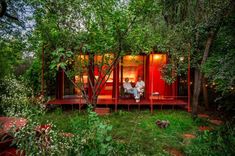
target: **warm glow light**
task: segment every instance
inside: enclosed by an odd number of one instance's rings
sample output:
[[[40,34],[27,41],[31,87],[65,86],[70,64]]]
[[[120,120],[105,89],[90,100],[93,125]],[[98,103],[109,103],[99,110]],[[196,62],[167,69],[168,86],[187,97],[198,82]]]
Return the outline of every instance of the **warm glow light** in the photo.
[[[104,56],[110,58],[114,56],[111,54],[105,54]]]
[[[158,60],[161,59],[161,55],[157,54],[154,54],[154,59]]]
[[[86,75],[83,76],[83,80],[84,82],[82,83],[88,83],[88,76]]]
[[[78,81],[79,80],[79,76],[76,75],[75,77],[75,81]]]
[[[88,81],[88,76],[87,75],[83,75],[83,79],[82,80],[80,76],[76,75],[75,78],[75,83],[82,82],[83,80],[83,83],[87,83]]]
[[[129,60],[135,60],[136,58],[137,57],[133,55],[129,55],[125,57]]]
[[[86,58],[86,56],[84,55],[80,55],[79,54],[78,59],[85,60]]]
[[[184,57],[180,57],[180,61],[183,61],[184,59]]]

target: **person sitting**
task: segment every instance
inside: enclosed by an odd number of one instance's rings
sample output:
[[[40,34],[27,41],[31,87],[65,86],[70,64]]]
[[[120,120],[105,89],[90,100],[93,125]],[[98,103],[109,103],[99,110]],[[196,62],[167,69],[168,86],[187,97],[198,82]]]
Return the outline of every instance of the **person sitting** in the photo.
[[[143,96],[144,91],[145,87],[145,83],[142,79],[141,76],[138,76],[138,80],[135,86],[135,87],[140,95],[141,96]]]
[[[136,88],[133,88],[130,82],[129,83],[129,78],[125,78],[125,82],[123,84],[124,92],[131,94],[133,94],[136,101],[136,102],[140,102],[140,99],[139,94]]]

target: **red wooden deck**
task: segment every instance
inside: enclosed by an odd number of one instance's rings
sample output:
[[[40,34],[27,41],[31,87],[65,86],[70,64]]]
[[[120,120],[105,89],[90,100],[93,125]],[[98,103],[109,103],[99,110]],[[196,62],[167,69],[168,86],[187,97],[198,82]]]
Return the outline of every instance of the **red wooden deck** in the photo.
[[[134,105],[141,107],[139,106],[150,106],[151,110],[153,110],[153,106],[157,105],[161,106],[161,107],[165,105],[174,106],[187,106],[187,98],[158,98],[160,99],[153,98],[152,100],[148,99],[143,99],[138,103],[136,103],[134,99],[119,99],[117,100],[109,98],[104,98],[106,99],[100,98],[102,99],[98,99],[97,105],[104,105],[108,106],[109,105],[113,105],[115,106],[115,110],[117,110],[117,106],[122,105],[127,105],[129,110],[129,106]],[[68,97],[70,98],[58,99],[52,100],[48,102],[48,104],[55,105],[79,105],[79,110],[82,106],[86,105],[86,101],[84,99],[80,98],[74,98]]]

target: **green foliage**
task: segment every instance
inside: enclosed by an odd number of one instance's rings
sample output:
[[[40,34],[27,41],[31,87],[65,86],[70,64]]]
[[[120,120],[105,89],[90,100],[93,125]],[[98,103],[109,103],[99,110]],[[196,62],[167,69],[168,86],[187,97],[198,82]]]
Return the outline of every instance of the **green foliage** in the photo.
[[[234,127],[231,125],[227,124],[215,130],[210,132],[208,131],[202,132],[197,138],[193,140],[191,145],[188,145],[190,146],[186,148],[186,153],[189,155],[195,156],[200,155],[211,155],[215,156],[226,155],[231,156],[235,154],[234,145],[235,147],[235,138]]]
[[[79,128],[82,131],[76,131],[76,129],[73,131],[81,136],[82,136],[80,143],[81,147],[79,147],[83,155],[108,155],[115,151],[115,147],[114,149],[113,144],[112,138],[110,135],[110,131],[112,130],[112,126],[104,124],[105,123],[101,122],[96,113],[92,111],[92,110],[91,106],[88,110],[88,116],[87,120],[85,124],[86,126],[84,127],[83,125],[83,129]],[[76,122],[72,122],[74,128],[79,127],[82,125],[80,124],[75,124],[78,122],[74,121]]]
[[[66,70],[66,67],[72,64],[73,62],[72,58],[73,56],[73,52],[69,51],[65,51],[65,49],[64,48],[60,48],[58,49],[53,52],[52,53],[53,59],[50,66],[50,69],[54,71],[55,74],[57,70],[58,72],[59,68],[60,68],[64,70]]]
[[[104,84],[109,78],[113,68],[124,54],[138,54],[141,52],[149,53],[154,45],[156,45],[153,24],[148,20],[146,20],[146,16],[160,13],[160,9],[157,2],[151,1],[146,1],[126,2],[118,0],[98,1],[88,1],[72,0],[70,1],[62,1],[58,3],[39,1],[41,2],[31,1],[30,4],[35,8],[34,17],[37,23],[31,41],[36,47],[41,46],[45,47],[45,61],[50,64],[48,70],[44,70],[48,73],[54,73],[54,78],[59,68],[65,70],[67,76],[73,81],[75,75],[80,77],[78,84],[73,83],[77,89],[78,88],[85,94],[85,90],[83,76],[85,73],[87,77],[87,70],[94,66],[101,73],[97,79],[94,75],[94,71],[88,71],[94,76],[88,76],[88,82],[92,89],[93,95],[91,103],[96,104],[96,100]],[[89,59],[87,60],[77,57],[80,55],[89,55]],[[94,60],[96,56],[100,56],[102,60],[98,61]],[[93,82],[90,77],[95,77]],[[87,97],[87,95],[83,95],[83,97]]]
[[[40,61],[36,58],[33,62],[29,69],[28,69],[24,75],[24,78],[27,83],[28,86],[32,88],[34,95],[37,95],[41,90],[41,65]]]
[[[41,124],[36,120],[29,120],[27,125],[16,133],[15,134],[17,147],[26,153],[26,155],[72,155],[115,155],[121,152],[119,148],[125,148],[125,145],[121,146],[113,141],[110,132],[112,130],[112,126],[105,124],[101,121],[99,119],[95,112],[91,111],[91,109],[88,109],[88,117],[84,125],[79,122],[75,120],[71,123],[73,128],[73,136],[69,137],[65,137],[60,129],[51,123],[46,125],[49,125],[49,129],[46,129],[45,132],[40,132],[39,130],[35,131],[35,127],[39,127],[37,126]]]
[[[222,56],[220,55],[214,55],[211,57],[209,59],[204,66],[203,69],[205,73],[205,74],[209,79],[211,84],[214,83],[215,83],[215,87],[216,91],[221,92],[223,95],[228,94],[233,94],[235,90],[234,88],[235,84],[235,76],[234,78],[235,72],[234,64],[235,62],[235,48],[228,53]]]
[[[0,53],[0,79],[3,79],[6,75],[10,75],[13,71],[14,67],[15,66],[20,63],[21,58],[22,54],[23,45],[22,44],[16,37],[15,39],[7,40],[8,41],[2,40],[0,42],[0,48],[1,46]]]
[[[0,97],[0,105],[1,113],[3,113],[5,115],[9,116],[28,117],[26,116],[36,115],[37,113],[41,113],[41,111],[38,112],[38,110],[43,109],[43,105],[38,101],[36,99],[36,102],[32,96],[31,98],[31,89],[24,86],[24,83],[21,82],[17,80],[13,77],[5,77],[1,84],[0,85],[1,90]],[[34,106],[36,107],[32,107],[32,104],[36,105]]]
[[[27,119],[27,124],[15,132],[13,132],[14,138],[15,136],[14,142],[19,149],[27,155],[84,155],[114,155],[120,151],[118,150],[125,148],[125,146],[114,142],[110,134],[112,126],[106,124],[100,120],[96,113],[92,111],[92,107],[88,109],[88,116],[84,126],[82,122],[77,122],[77,120],[73,120],[72,122],[73,131],[74,135],[70,137],[65,137],[60,129],[55,125],[51,123],[46,123],[48,127],[40,128],[40,117],[44,115],[45,112],[42,107],[41,101],[35,101],[30,98],[30,90],[24,86],[24,84],[20,82],[13,78],[5,78],[1,87],[6,90],[2,90],[1,97],[1,108],[4,112],[6,116],[17,117],[22,117]],[[61,115],[61,110],[58,110],[56,114]]]
[[[163,47],[167,48],[170,54],[171,55],[176,55],[170,59],[173,64],[177,62],[180,56],[186,56],[188,52],[190,52],[191,58],[190,62],[192,68],[196,68],[201,70],[201,63],[203,55],[205,48],[205,44],[210,32],[215,32],[220,28],[226,27],[231,24],[228,23],[234,23],[230,16],[234,16],[232,12],[234,12],[232,5],[232,1],[228,0],[224,1],[186,1],[173,1],[169,0],[167,1],[161,1],[163,8],[163,14],[164,20],[167,25],[166,33],[163,39]],[[219,44],[219,47],[223,48],[225,44]],[[229,31],[233,28],[230,27],[225,30]],[[226,37],[219,36],[217,37],[223,38]],[[178,69],[182,69],[180,68],[176,68],[176,73]],[[214,51],[209,52],[214,54]],[[215,76],[212,73],[211,76]],[[231,57],[229,57],[232,61]]]
[[[165,65],[161,68],[162,78],[167,84],[171,84],[175,82],[177,77],[176,73],[175,72],[175,67],[171,64],[167,64]]]
[[[190,114],[184,111],[172,111],[164,110],[160,112],[158,111],[151,115],[149,111],[137,111],[129,112],[120,110],[120,111],[111,114],[111,115],[99,117],[101,122],[105,123],[108,125],[112,125],[112,131],[108,134],[112,136],[112,139],[114,143],[113,147],[118,152],[112,155],[155,155],[169,155],[164,149],[167,147],[172,147],[178,149],[184,149],[184,146],[182,136],[185,133],[196,133],[199,122],[195,123],[190,117]],[[78,133],[79,134],[85,129],[87,129],[89,114],[86,113],[70,112],[63,111],[63,114],[58,115],[54,112],[47,113],[41,120],[45,122],[49,120],[56,124],[58,128],[62,129],[66,132]],[[157,119],[170,121],[170,126],[166,129],[161,129],[157,127],[155,123]]]
[[[211,84],[214,83],[216,91],[220,93],[225,96],[234,94],[235,79],[234,74],[235,76],[235,69],[234,65],[235,61],[235,48],[234,44],[235,40],[235,32],[233,28],[233,27],[235,23],[235,14],[233,11],[233,14],[228,17],[224,26],[222,26],[215,41],[214,40],[215,43],[212,49],[213,54],[209,56],[208,60],[202,68],[203,71]]]

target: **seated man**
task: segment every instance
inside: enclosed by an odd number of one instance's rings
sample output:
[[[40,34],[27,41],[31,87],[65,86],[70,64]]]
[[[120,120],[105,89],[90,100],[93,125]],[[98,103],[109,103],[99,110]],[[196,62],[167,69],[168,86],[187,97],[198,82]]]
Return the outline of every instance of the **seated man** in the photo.
[[[134,97],[137,103],[138,102],[140,101],[139,95],[137,89],[132,87],[129,81],[129,78],[125,78],[125,82],[123,83],[123,87],[125,91],[126,92],[134,95]]]
[[[142,79],[141,76],[138,76],[138,80],[135,86],[135,87],[140,95],[142,96],[145,88],[145,83]]]

